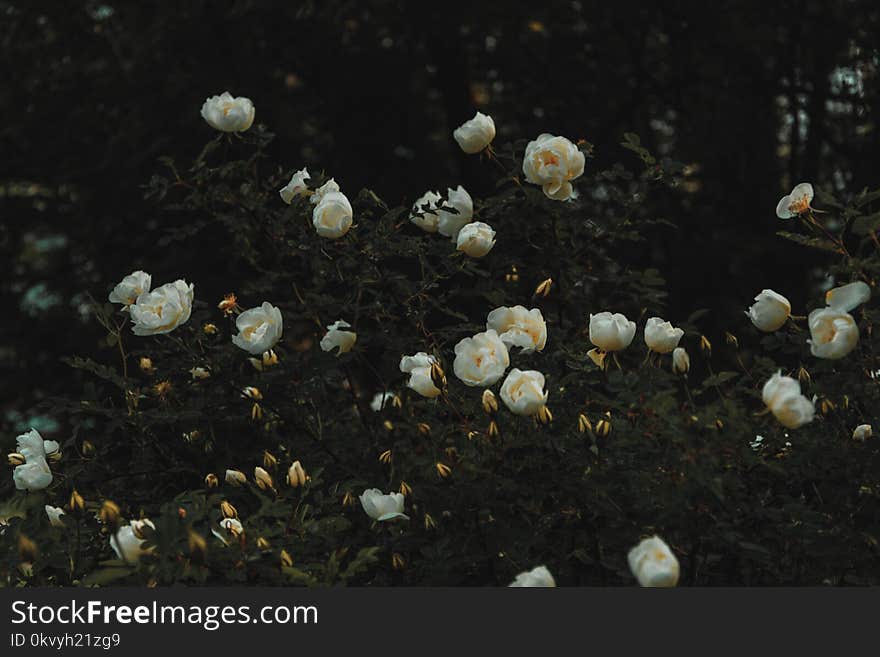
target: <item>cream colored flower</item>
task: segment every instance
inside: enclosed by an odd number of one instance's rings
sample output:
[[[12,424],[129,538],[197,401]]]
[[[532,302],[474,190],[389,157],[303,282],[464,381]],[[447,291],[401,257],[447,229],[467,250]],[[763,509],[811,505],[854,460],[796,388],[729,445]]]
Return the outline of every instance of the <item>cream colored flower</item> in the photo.
[[[38,430],[32,429],[28,432],[17,436],[17,453],[24,457],[25,462],[16,466],[13,471],[13,480],[17,490],[38,491],[46,488],[53,482],[53,476],[47,461],[47,446],[50,452],[58,450],[58,444],[54,441],[44,441]]]
[[[473,118],[467,121],[453,131],[453,136],[464,153],[471,154],[477,153],[488,147],[494,139],[496,132],[494,121],[491,116],[477,112]]]
[[[441,394],[441,390],[435,386],[431,376],[431,371],[432,365],[436,362],[436,358],[423,352],[419,352],[412,356],[405,356],[401,359],[399,367],[400,371],[410,375],[407,386],[414,390],[421,395],[425,397],[432,398]]]
[[[789,429],[795,429],[812,421],[815,415],[815,405],[801,393],[800,383],[794,378],[782,376],[778,371],[763,385],[762,396],[764,402],[779,422]]]
[[[65,515],[65,511],[62,508],[49,505],[45,505],[45,511],[51,526],[64,529],[65,525],[61,518]]]
[[[377,521],[385,521],[397,519],[410,519],[404,512],[405,497],[402,493],[393,492],[386,495],[382,493],[380,489],[372,488],[364,491],[359,498],[363,508],[367,515]]]
[[[658,535],[643,540],[628,553],[628,561],[631,571],[642,587],[673,587],[677,584],[680,573],[679,562],[667,544]]]
[[[852,437],[855,440],[863,441],[873,436],[872,426],[869,424],[863,424],[856,427],[853,432]]]
[[[110,536],[110,545],[119,559],[123,560],[129,563],[135,563],[145,554],[151,551],[142,547],[145,542],[144,531],[146,527],[155,530],[155,524],[147,518],[139,521],[132,521],[127,525],[122,526]]]
[[[352,326],[343,320],[338,320],[327,327],[327,332],[320,342],[321,349],[326,352],[336,349],[338,356],[351,350],[356,342],[357,336],[355,332],[343,330]]]
[[[791,313],[791,306],[787,298],[769,289],[765,289],[755,298],[755,302],[746,313],[756,328],[764,332],[773,332],[782,327],[788,319]]]
[[[117,284],[111,292],[108,298],[110,302],[123,304],[126,308],[136,302],[137,298],[142,294],[150,291],[151,285],[151,275],[141,270],[138,270],[124,277],[121,282]]]
[[[308,191],[308,186],[305,181],[311,177],[306,168],[303,168],[293,174],[290,180],[279,192],[283,202],[289,205],[296,196],[305,195]]]
[[[524,306],[518,305],[511,307],[500,307],[491,311],[487,317],[486,329],[494,329],[499,335],[502,341],[509,347],[520,347],[524,354],[543,350],[547,340],[547,325],[539,308],[528,310]]]
[[[433,233],[438,232],[439,224],[438,203],[443,199],[436,191],[428,191],[414,203],[410,217],[410,221],[427,232]]]
[[[313,211],[313,224],[319,236],[331,239],[338,239],[344,236],[352,226],[353,220],[353,209],[347,197],[340,192],[329,192],[323,196],[322,200],[316,205]]]
[[[456,189],[448,188],[447,199],[438,209],[437,214],[438,219],[437,229],[440,234],[456,241],[461,229],[473,219],[473,200],[467,191],[460,184]],[[457,213],[449,212],[450,208],[454,209]]]
[[[544,565],[536,567],[532,570],[519,573],[509,587],[556,587],[555,581],[551,573]]]
[[[253,355],[260,355],[274,347],[281,338],[283,331],[283,319],[280,309],[267,302],[263,302],[261,306],[249,309],[241,313],[236,319],[236,327],[240,333],[232,337],[233,344]]]
[[[207,98],[201,109],[201,115],[211,127],[224,132],[242,132],[248,130],[252,125],[255,115],[255,109],[251,100],[244,97],[233,97],[227,91],[222,94]]]
[[[166,284],[149,292],[145,292],[138,296],[135,304],[129,306],[130,313],[133,326],[132,330],[135,335],[143,336],[169,333],[187,321],[190,317],[194,295],[194,285],[179,279],[175,282]]]
[[[861,281],[857,281],[829,290],[826,294],[826,304],[830,307],[843,312],[850,312],[858,306],[868,301],[871,296],[871,289],[867,284]]]
[[[500,380],[510,363],[507,347],[493,328],[488,331],[463,339],[457,343],[454,349],[456,355],[453,365],[454,374],[468,386],[490,386]]]
[[[602,312],[595,315],[591,314],[589,321],[589,336],[592,343],[597,347],[607,352],[619,351],[624,349],[630,345],[634,337],[636,329],[636,322],[629,321],[624,315],[619,313]]]
[[[545,378],[543,374],[534,370],[522,371],[515,368],[510,371],[501,388],[500,393],[502,400],[511,412],[518,415],[535,415],[547,403],[548,393],[544,390]]]
[[[577,146],[566,138],[544,133],[527,145],[523,162],[523,172],[527,181],[541,186],[546,196],[554,200],[564,201],[574,197],[575,193],[570,181],[581,176],[584,172],[585,158],[583,153],[578,150]]]
[[[814,196],[814,191],[811,183],[799,183],[792,191],[789,195],[782,197],[778,203],[776,210],[777,216],[782,219],[787,219],[807,212],[810,208],[810,204]]]
[[[340,186],[335,181],[335,179],[331,178],[313,192],[310,198],[310,202],[314,205],[318,205],[325,197],[328,194],[336,192],[340,192]]]
[[[676,349],[680,340],[684,336],[684,331],[679,328],[674,328],[670,322],[665,321],[658,317],[652,317],[647,320],[644,330],[644,335],[645,341],[649,349],[658,353],[669,353]]]
[[[227,547],[232,541],[238,541],[244,533],[244,529],[242,523],[236,518],[228,517],[230,518],[224,518],[219,522],[220,530],[212,529],[212,534],[222,542]]]
[[[849,313],[829,307],[812,311],[808,317],[808,321],[811,337],[808,341],[813,355],[820,358],[833,360],[843,358],[855,349],[859,340],[859,329],[854,319]]]
[[[474,258],[481,258],[488,254],[494,246],[496,233],[492,227],[485,223],[477,221],[469,223],[462,227],[457,236],[456,243],[456,249],[463,252],[467,255]]]

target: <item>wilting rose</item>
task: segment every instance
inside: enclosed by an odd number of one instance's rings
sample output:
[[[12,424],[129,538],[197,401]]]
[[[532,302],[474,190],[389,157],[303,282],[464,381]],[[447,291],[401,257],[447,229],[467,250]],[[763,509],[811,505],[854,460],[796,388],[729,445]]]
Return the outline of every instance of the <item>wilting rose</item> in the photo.
[[[133,326],[132,330],[135,335],[142,336],[162,334],[167,334],[186,322],[190,317],[194,295],[194,285],[179,279],[175,282],[166,284],[149,292],[145,292],[138,296],[136,303],[129,307]]]
[[[310,198],[310,202],[314,205],[318,205],[324,198],[328,194],[334,192],[340,192],[340,186],[335,181],[335,179],[331,178],[313,192]]]
[[[459,232],[457,236],[456,245],[457,250],[462,252],[471,257],[480,258],[488,254],[495,244],[495,238],[496,232],[486,223],[477,221],[466,224]]]
[[[867,284],[861,281],[857,281],[829,290],[826,294],[826,302],[827,306],[843,312],[850,312],[858,306],[868,301],[871,295],[871,289]]]
[[[778,203],[776,210],[777,216],[782,219],[788,219],[806,212],[810,209],[810,204],[814,196],[814,191],[811,183],[799,183],[792,191],[789,195],[782,197]]]
[[[144,529],[147,527],[155,531],[155,526],[151,520],[147,519],[137,521],[132,521],[127,525],[122,526],[114,533],[110,537],[110,545],[116,554],[118,558],[130,563],[136,563],[142,555],[146,554],[150,551],[142,547],[145,541],[144,534]]]
[[[283,330],[283,320],[280,309],[267,302],[263,302],[261,306],[249,309],[241,313],[236,319],[236,327],[240,333],[232,337],[232,343],[249,353],[259,355],[273,348],[281,338]]]
[[[387,494],[383,494],[380,489],[373,488],[364,491],[359,498],[363,508],[367,515],[375,520],[380,521],[394,520],[399,518],[408,520],[410,518],[403,513],[404,509],[405,498],[403,494],[394,492]]]
[[[122,304],[127,307],[136,302],[137,298],[142,294],[150,291],[151,285],[151,276],[144,271],[138,270],[124,277],[121,282],[117,284],[111,292],[108,298],[110,302]]]
[[[419,352],[412,356],[405,356],[401,359],[399,367],[400,371],[410,375],[407,386],[414,390],[421,395],[425,397],[432,398],[440,395],[441,390],[435,386],[431,377],[431,367],[437,361],[434,357],[423,352]]]
[[[526,571],[519,573],[508,587],[556,587],[555,581],[551,573],[544,565],[537,567],[530,571]]]
[[[686,374],[690,368],[690,360],[687,352],[683,347],[678,347],[673,350],[672,358],[673,364],[673,372],[680,374]]]
[[[668,353],[677,348],[679,342],[684,334],[683,330],[679,328],[674,328],[670,322],[665,321],[658,317],[652,317],[647,320],[644,330],[644,335],[645,341],[649,349],[658,353]]]
[[[678,582],[680,571],[679,562],[667,544],[657,535],[642,541],[628,552],[628,561],[631,571],[642,587],[674,587]]]
[[[316,205],[313,211],[313,224],[319,236],[331,239],[338,239],[344,236],[352,226],[353,220],[353,209],[347,197],[340,192],[329,192],[323,196],[322,200]]]
[[[545,378],[540,372],[531,370],[524,371],[514,368],[510,372],[501,387],[500,394],[502,400],[511,412],[518,415],[535,415],[545,405],[549,394],[544,390]]]
[[[488,147],[495,137],[496,131],[494,121],[491,116],[477,112],[473,118],[467,121],[453,131],[453,137],[459,145],[463,152],[470,154],[478,153]]]
[[[619,351],[629,346],[634,338],[636,327],[635,322],[630,321],[621,313],[601,312],[595,315],[591,314],[589,321],[589,336],[592,343],[597,347],[607,352]]]
[[[45,511],[51,526],[64,529],[65,525],[61,518],[61,517],[65,515],[65,511],[62,508],[49,505],[45,505]]]
[[[764,332],[773,332],[782,327],[788,319],[791,313],[791,306],[787,298],[769,289],[765,289],[755,297],[755,302],[746,313],[756,328]]]
[[[286,204],[291,204],[293,200],[296,196],[303,195],[308,192],[308,186],[305,181],[311,177],[306,167],[293,174],[290,180],[279,192],[282,199]]]
[[[873,436],[872,426],[869,424],[863,424],[856,427],[853,432],[852,437],[855,440],[863,441]]]
[[[414,203],[410,217],[410,221],[427,232],[433,233],[438,231],[439,225],[438,203],[443,199],[437,192],[432,191],[428,191]]]
[[[357,336],[355,332],[343,330],[352,326],[343,320],[338,320],[327,327],[327,332],[320,342],[321,349],[326,352],[337,348],[337,356],[350,351],[356,342]]]
[[[499,335],[502,341],[509,347],[520,347],[524,353],[528,353],[543,350],[546,344],[547,336],[547,326],[540,309],[536,308],[529,310],[523,306],[519,305],[511,307],[500,307],[493,310],[487,316],[487,329],[494,329]]]
[[[794,378],[783,376],[778,371],[763,385],[762,396],[764,402],[779,422],[789,429],[795,429],[812,421],[815,415],[814,403],[801,394],[801,388],[799,382]]]
[[[456,355],[453,365],[454,374],[468,386],[490,386],[497,382],[503,375],[510,363],[507,347],[494,329],[463,339],[457,343],[454,349]]]
[[[473,200],[467,191],[460,184],[456,189],[448,188],[447,199],[438,209],[437,213],[438,219],[437,229],[440,234],[456,240],[461,229],[473,219]],[[447,208],[454,208],[457,212],[450,212]]]
[[[252,125],[255,114],[255,107],[250,99],[243,97],[233,97],[227,91],[222,94],[207,98],[201,109],[201,115],[211,127],[224,132],[242,132],[248,130]]]
[[[819,358],[828,359],[839,359],[844,357],[856,348],[859,338],[859,329],[854,319],[849,313],[829,307],[812,311],[808,317],[808,321],[811,337],[808,341],[813,355]]]
[[[541,186],[546,196],[554,200],[566,201],[574,196],[574,191],[570,181],[582,175],[584,171],[585,159],[584,154],[568,139],[544,133],[527,145],[523,162],[523,172],[527,181]]]

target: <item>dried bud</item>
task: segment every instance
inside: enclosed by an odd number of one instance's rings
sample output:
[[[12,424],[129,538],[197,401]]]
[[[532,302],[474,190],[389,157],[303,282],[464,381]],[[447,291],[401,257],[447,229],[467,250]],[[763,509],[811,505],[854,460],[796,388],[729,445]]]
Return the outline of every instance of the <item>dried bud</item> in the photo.
[[[424,518],[424,526],[426,530],[432,529],[436,528],[436,523],[432,516],[428,513],[425,513]]]
[[[381,463],[388,464],[392,461],[392,450],[388,449],[381,453],[379,457],[379,460]]]
[[[823,398],[820,403],[820,410],[823,415],[826,415],[835,410],[836,406],[832,401],[826,398]]]
[[[255,402],[252,406],[251,413],[251,418],[255,421],[260,420],[263,416],[263,412],[262,408],[259,403]]]
[[[725,340],[727,344],[732,345],[736,348],[740,347],[737,337],[731,333],[725,330]]]
[[[394,430],[394,424],[389,420],[387,419],[383,421],[383,427],[389,432]]]
[[[155,368],[152,361],[149,357],[141,357],[139,360],[139,366],[141,370],[145,373],[150,374],[154,372]]]
[[[218,303],[218,307],[226,316],[240,311],[240,307],[237,302],[237,296],[231,292],[226,294],[221,302]]]
[[[487,435],[491,438],[497,438],[500,434],[500,430],[498,425],[496,421],[492,419],[489,424],[487,431]]]
[[[401,570],[405,568],[406,563],[404,559],[400,554],[395,552],[392,556],[392,565],[395,570]]]
[[[802,384],[807,384],[811,382],[811,376],[806,368],[801,366],[798,371],[797,376],[799,380]]]
[[[220,511],[224,518],[238,518],[238,514],[237,510],[231,503],[227,501],[223,501],[220,506]]]
[[[218,333],[218,329],[216,325],[212,323],[205,323],[202,328],[204,334],[209,335],[215,335]]]
[[[278,462],[275,456],[271,454],[268,450],[265,450],[263,456],[263,466],[268,469],[272,469],[276,467]]]
[[[610,420],[603,418],[597,422],[595,430],[596,434],[601,437],[606,437],[610,434],[611,430],[611,424]]]
[[[550,292],[552,284],[552,278],[547,278],[538,285],[535,290],[534,296],[540,296],[547,297]]]
[[[256,541],[256,547],[261,550],[268,550],[271,546],[269,541],[265,537],[259,536]]]
[[[283,567],[292,567],[294,562],[292,556],[288,553],[286,549],[282,549],[280,555],[280,562]]]
[[[173,387],[170,381],[166,380],[159,382],[153,386],[153,391],[156,396],[163,400],[164,400],[171,391]]]
[[[247,481],[246,475],[242,472],[238,470],[227,469],[225,473],[225,482],[231,485],[236,486],[244,485]]]
[[[719,432],[723,430],[724,426],[723,421],[719,418],[718,417],[715,421],[715,426],[716,428]]]
[[[545,425],[550,423],[554,420],[551,412],[546,405],[540,408],[536,414],[536,418],[539,423]]]
[[[343,497],[342,502],[343,506],[352,506],[355,502],[355,498],[350,491],[346,491]]]
[[[519,275],[516,266],[512,266],[510,273],[506,274],[505,278],[507,282],[517,282],[519,279]]]
[[[219,480],[217,476],[213,473],[209,473],[205,478],[204,482],[207,488],[215,488],[219,486]]]
[[[711,356],[712,346],[710,341],[705,335],[701,335],[700,342],[700,348],[707,356]]]
[[[444,370],[437,360],[431,363],[431,379],[434,385],[441,390],[445,389],[447,382]]]
[[[450,476],[452,471],[450,467],[441,462],[436,462],[435,467],[438,474],[441,478],[446,478]]]
[[[263,398],[261,391],[257,387],[249,386],[242,389],[242,396],[249,399],[256,400],[262,400]]]
[[[607,352],[597,348],[593,348],[587,352],[587,355],[594,364],[602,370],[607,369],[608,363],[607,356]]]
[[[585,414],[581,413],[578,417],[578,429],[579,433],[592,432],[593,430],[592,426],[589,420]]]
[[[399,488],[399,493],[405,496],[408,496],[412,494],[412,489],[407,482],[401,481]]]
[[[21,465],[22,465],[26,462],[26,458],[22,454],[18,453],[9,453],[7,458],[10,465],[15,467]]]
[[[87,457],[93,455],[95,451],[95,446],[91,441],[87,440],[83,440],[81,448],[82,455]]]
[[[290,486],[295,488],[297,487],[304,486],[307,480],[307,476],[299,460],[293,462],[288,471],[287,477],[287,481]]]
[[[499,407],[497,398],[493,392],[489,389],[485,389],[482,395],[482,405],[484,412],[490,415],[497,412]]]
[[[478,439],[480,435],[479,432],[471,430],[467,434],[467,439],[469,440],[473,440]]]
[[[254,470],[254,477],[256,485],[262,490],[271,489],[269,490],[274,490],[273,480],[269,473],[263,468],[257,465]]]
[[[423,435],[429,435],[431,432],[431,427],[428,423],[420,422],[417,426],[419,433]]]
[[[71,493],[68,504],[68,509],[72,512],[78,512],[84,510],[85,506],[84,498],[80,495],[75,488]]]
[[[99,518],[102,523],[114,529],[117,527],[121,519],[121,511],[117,504],[110,500],[105,500],[102,504],[99,510]]]

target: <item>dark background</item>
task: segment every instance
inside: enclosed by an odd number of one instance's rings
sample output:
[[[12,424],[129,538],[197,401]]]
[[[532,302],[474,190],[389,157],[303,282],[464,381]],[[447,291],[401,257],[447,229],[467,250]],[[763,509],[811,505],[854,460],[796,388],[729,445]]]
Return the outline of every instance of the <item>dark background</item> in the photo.
[[[880,7],[873,1],[603,3],[579,2],[412,3],[379,1],[253,2],[0,2],[0,306],[0,424],[5,434],[30,424],[52,431],[33,414],[40,398],[63,391],[75,397],[81,381],[58,357],[83,352],[101,359],[101,330],[85,316],[86,291],[103,300],[113,284],[135,268],[147,269],[158,283],[180,277],[197,282],[196,296],[211,302],[238,284],[222,233],[207,233],[186,246],[163,246],[161,239],[176,218],[144,198],[144,188],[165,154],[187,163],[214,134],[198,114],[205,97],[227,90],[254,100],[257,120],[277,135],[270,154],[286,169],[326,170],[349,191],[369,187],[391,204],[408,205],[426,190],[462,184],[477,198],[494,188],[491,167],[459,152],[450,132],[478,109],[495,117],[499,143],[550,132],[596,144],[595,168],[635,157],[619,146],[624,131],[636,132],[652,152],[689,164],[680,192],[659,198],[657,213],[678,225],[628,257],[659,268],[669,280],[669,318],[674,321],[699,307],[711,308],[707,329],[726,331],[759,290],[768,286],[790,297],[797,313],[815,293],[822,254],[791,246],[773,233],[783,227],[773,213],[778,198],[803,179],[844,198],[869,185],[876,186]]]

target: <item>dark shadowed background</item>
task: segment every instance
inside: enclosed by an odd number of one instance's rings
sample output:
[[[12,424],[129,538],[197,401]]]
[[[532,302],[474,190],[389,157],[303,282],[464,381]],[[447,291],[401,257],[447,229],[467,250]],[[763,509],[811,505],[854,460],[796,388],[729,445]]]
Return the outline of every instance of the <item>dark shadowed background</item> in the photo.
[[[88,292],[101,300],[124,274],[143,267],[159,282],[180,277],[200,281],[195,294],[208,302],[239,285],[222,234],[206,231],[187,244],[164,245],[162,239],[176,218],[144,199],[144,188],[165,154],[189,161],[215,133],[198,115],[203,99],[225,90],[254,99],[257,120],[277,135],[271,155],[286,167],[327,171],[351,191],[367,186],[392,205],[407,205],[427,190],[461,183],[477,198],[492,189],[494,174],[477,158],[462,155],[450,134],[478,109],[495,117],[499,143],[549,132],[594,143],[597,167],[631,156],[619,146],[624,132],[636,132],[651,151],[689,165],[680,192],[661,201],[660,213],[679,227],[632,256],[660,269],[670,282],[668,317],[674,321],[700,307],[712,308],[706,326],[718,332],[766,286],[788,295],[797,310],[813,295],[823,254],[808,254],[777,237],[776,200],[804,179],[845,199],[867,185],[876,186],[880,6],[868,0],[817,2],[609,3],[566,1],[481,3],[448,1],[428,12],[419,2],[143,2],[0,2],[0,154],[0,401],[0,426],[5,434],[32,424],[51,432],[52,419],[36,404],[48,394],[79,389],[79,375],[59,362],[61,356],[105,349],[100,328],[83,315]]]

